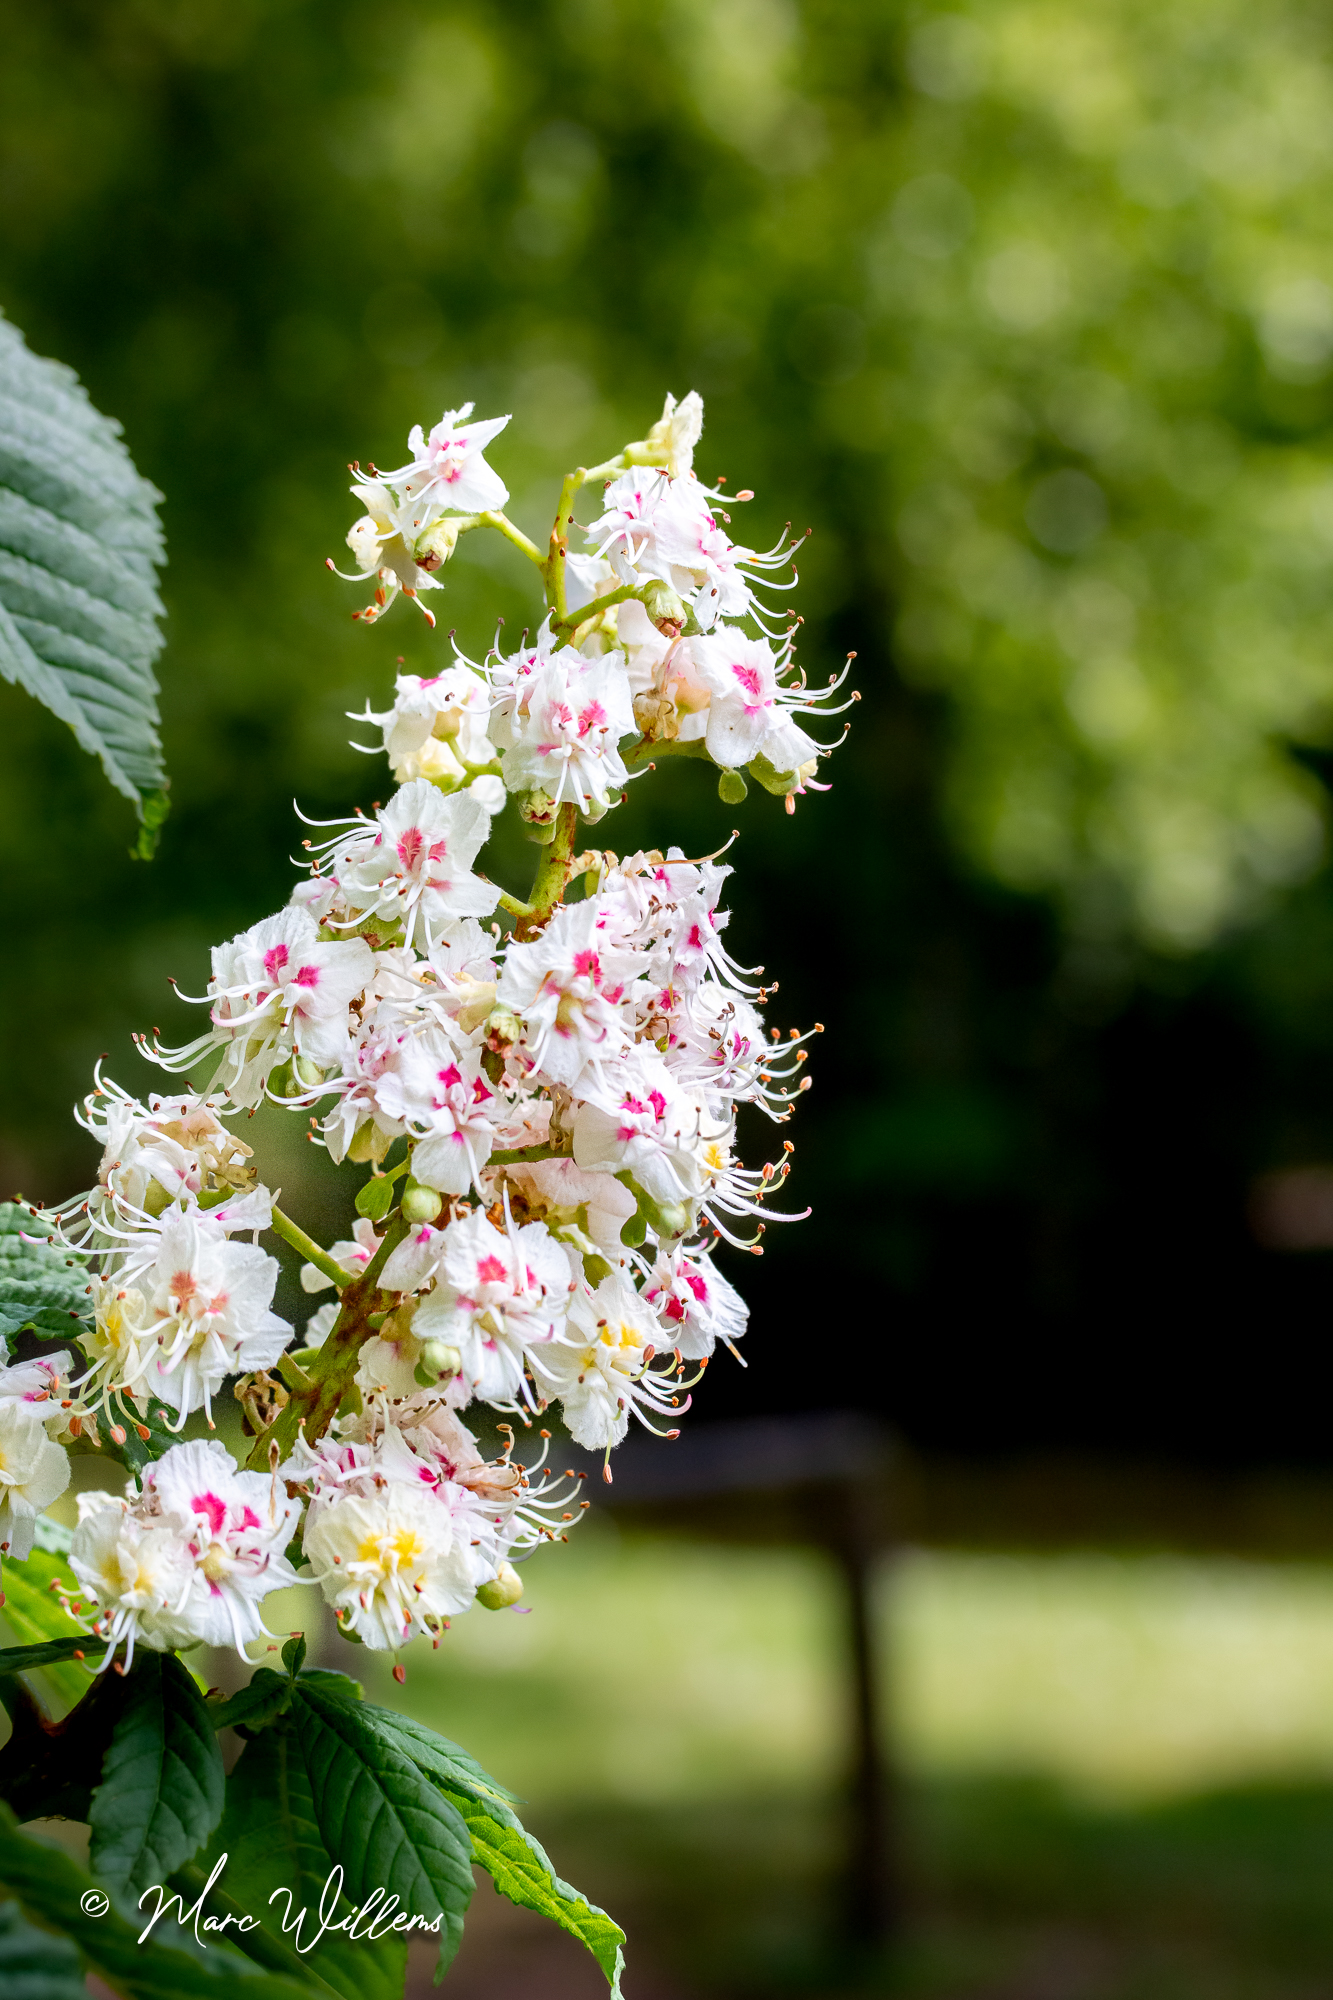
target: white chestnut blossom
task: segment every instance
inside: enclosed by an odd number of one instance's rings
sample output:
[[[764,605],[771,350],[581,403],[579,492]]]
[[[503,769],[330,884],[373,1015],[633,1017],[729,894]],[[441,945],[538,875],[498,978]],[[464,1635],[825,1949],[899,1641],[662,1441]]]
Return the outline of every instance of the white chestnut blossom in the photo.
[[[487,683],[479,672],[462,661],[430,679],[403,673],[396,678],[394,704],[389,710],[351,716],[378,726],[395,781],[401,785],[423,777],[444,791],[467,788],[489,812],[497,812],[504,803],[504,785],[498,771],[486,768],[495,764],[496,750],[487,733],[492,701]],[[373,755],[373,746],[361,746]]]
[[[57,1244],[88,1263],[88,1313],[71,1351],[0,1364],[0,1540],[21,1560],[38,1514],[69,1480],[65,1443],[77,1438],[147,1462],[123,1495],[85,1494],[70,1560],[109,1647],[251,1644],[267,1591],[293,1582],[292,1544],[347,1636],[392,1652],[473,1605],[512,1607],[522,1587],[514,1562],[564,1533],[583,1507],[538,1458],[486,1457],[460,1415],[477,1403],[526,1425],[552,1408],[578,1446],[608,1454],[635,1421],[672,1438],[693,1382],[720,1345],[738,1358],[747,1307],[714,1259],[722,1242],[756,1253],[791,1154],[750,1167],[735,1152],[742,1103],[784,1122],[804,1087],[805,1036],[768,1026],[763,972],[729,955],[720,856],[594,850],[588,835],[656,746],[712,761],[724,800],[741,799],[740,768],[792,806],[829,750],[806,731],[842,682],[813,695],[755,593],[791,559],[786,544],[762,555],[730,541],[726,497],[694,476],[704,406],[691,392],[605,465],[571,475],[550,543],[534,544],[501,514],[508,493],[484,454],[508,418],[473,423],[468,405],[411,434],[409,463],[356,478],[362,515],[348,536],[376,618],[398,594],[429,592],[462,533],[497,528],[537,563],[547,598],[541,624],[516,650],[397,676],[391,707],[365,711],[399,787],[383,806],[319,824],[288,906],[213,950],[206,1032],[180,1050],[140,1044],[164,1068],[203,1072],[174,1094],[139,1100],[98,1073],[80,1119],[102,1148],[96,1186],[54,1210]],[[318,1251],[305,1190],[272,1194],[230,1118],[264,1103],[265,1120],[286,1108],[335,1164],[369,1169],[352,1234]],[[158,1457],[160,1405],[176,1432],[232,1382],[254,1440],[246,1472],[216,1443],[177,1444]],[[333,1293],[302,1330],[319,1357],[288,1356],[294,1330],[272,1310],[279,1265],[258,1240],[271,1227],[299,1257],[305,1294]],[[501,839],[489,881],[477,858],[509,796],[539,852],[530,890],[507,884],[514,848]],[[580,484],[606,483],[584,556],[566,554]]]
[[[235,1647],[243,1656],[250,1641],[265,1635],[259,1605],[269,1592],[295,1584],[297,1577],[284,1555],[301,1510],[277,1477],[240,1469],[221,1443],[199,1441],[173,1446],[145,1470],[140,1491],[130,1482],[123,1499],[106,1492],[82,1493],[69,1565],[97,1608],[93,1631],[113,1645],[127,1641],[127,1661],[139,1642],[157,1651],[203,1644]]]
[[[461,1361],[461,1381],[474,1398],[508,1407],[524,1394],[524,1366],[536,1348],[552,1340],[565,1320],[574,1283],[567,1253],[540,1221],[500,1230],[479,1209],[449,1224],[445,1232],[435,1285],[417,1307],[411,1329],[419,1340],[436,1339],[457,1350]]]
[[[542,789],[556,805],[570,800],[586,813],[604,813],[630,776],[618,752],[619,741],[636,730],[623,657],[616,653],[586,659],[569,648],[540,665],[525,679],[508,724],[511,740],[502,757],[503,781],[510,792]]]
[[[232,1241],[217,1217],[172,1209],[156,1224],[148,1224],[122,1247],[114,1273],[94,1282],[94,1324],[83,1341],[94,1367],[83,1385],[85,1398],[103,1401],[116,1389],[142,1402],[154,1396],[175,1410],[178,1425],[195,1409],[207,1410],[228,1375],[269,1367],[291,1341],[292,1327],[270,1311],[278,1270],[276,1261],[254,1245]]]
[[[32,1552],[35,1519],[65,1490],[70,1480],[70,1463],[65,1451],[49,1438],[40,1408],[20,1395],[0,1396],[0,1551],[21,1562]]]

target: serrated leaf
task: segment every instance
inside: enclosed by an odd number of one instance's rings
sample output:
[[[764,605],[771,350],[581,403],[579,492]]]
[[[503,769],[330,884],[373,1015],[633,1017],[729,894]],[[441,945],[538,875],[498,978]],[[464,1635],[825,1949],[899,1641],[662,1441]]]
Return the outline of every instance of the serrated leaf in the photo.
[[[147,1918],[113,1898],[104,1916],[83,1907],[83,1897],[97,1894],[98,1884],[66,1854],[52,1844],[19,1831],[9,1810],[0,1803],[0,1884],[17,1896],[26,1913],[72,1939],[96,1971],[129,2000],[311,2000],[317,1990],[312,1984],[262,1969],[224,1941],[212,1940],[203,1948],[169,1918],[141,1945],[137,1940]]]
[[[347,1893],[359,1905],[376,1889],[400,1897],[400,1907],[428,1921],[442,1917],[440,1968],[448,1965],[461,1939],[463,1918],[473,1891],[470,1839],[456,1807],[366,1717],[362,1704],[346,1700],[303,1675],[290,1713],[309,1773],[316,1818],[325,1847],[345,1870]]]
[[[373,1719],[374,1725],[390,1737],[398,1748],[427,1773],[480,1799],[516,1803],[516,1797],[486,1772],[474,1758],[459,1746],[411,1718],[375,1705],[366,1704],[363,1712]]]
[[[346,2000],[400,2000],[405,1974],[407,1945],[404,1936],[374,1941],[331,1930],[306,1954],[319,1932],[322,1899],[334,1924],[353,1913],[347,1895],[328,1897],[325,1890],[335,1864],[322,1840],[298,1728],[289,1717],[249,1742],[227,1780],[224,1816],[199,1865],[207,1873],[222,1854],[229,1856],[220,1885],[235,1904],[259,1917],[271,1934],[285,1935],[286,1948],[301,1950],[309,1969]]]
[[[286,1714],[295,1691],[291,1678],[261,1666],[255,1671],[249,1684],[225,1700],[207,1702],[207,1712],[214,1728],[245,1726],[254,1731],[262,1730]]]
[[[89,1670],[95,1670],[104,1657],[106,1649],[104,1642],[83,1634],[20,1646],[0,1649],[0,1676],[29,1672],[51,1667],[91,1652],[92,1657],[88,1662]]]
[[[77,1600],[80,1587],[64,1556],[36,1547],[23,1563],[7,1557],[0,1561],[0,1586],[4,1594],[3,1617],[14,1639],[28,1645],[69,1637],[86,1647],[98,1645],[68,1611],[52,1584],[59,1584]],[[71,1706],[81,1699],[88,1686],[85,1669],[75,1664],[58,1664],[41,1669],[41,1678],[64,1706]]]
[[[620,1982],[623,1971],[625,1934],[613,1920],[556,1875],[543,1848],[502,1802],[485,1802],[450,1785],[447,1790],[469,1830],[474,1860],[489,1873],[497,1889],[513,1902],[549,1919],[583,1943],[596,1959],[608,1981],[614,2000],[620,2000]]]
[[[35,1214],[17,1200],[0,1204],[0,1343],[8,1342],[30,1325],[47,1337],[75,1340],[90,1318],[87,1273],[81,1262],[45,1242],[24,1242],[23,1237],[53,1238],[55,1225],[39,1210]]]
[[[21,685],[70,726],[83,747],[100,758],[111,784],[137,804],[146,830],[154,819],[160,824],[166,780],[160,751],[157,683],[152,668],[162,644],[156,574],[164,555],[156,509],[161,497],[136,471],[116,424],[96,411],[71,369],[31,353],[17,330],[0,316],[0,676]]]
[[[212,1724],[194,1679],[174,1655],[140,1651],[130,1678],[130,1696],[114,1733],[90,1811],[90,1862],[94,1873],[110,1887],[136,1895],[165,1879],[195,1854],[216,1827],[224,1805],[224,1771]]]
[[[0,1905],[0,1990],[8,2000],[89,2000],[77,1949],[68,1941],[36,1927],[25,1919],[16,1901]]]
[[[465,1750],[410,1718],[367,1703],[360,1712],[385,1741],[399,1749],[444,1788],[468,1826],[474,1860],[490,1873],[498,1889],[511,1900],[539,1913],[580,1939],[596,1958],[616,1996],[623,1967],[624,1933],[609,1916],[556,1875],[541,1845],[527,1832],[512,1809],[512,1797]]]

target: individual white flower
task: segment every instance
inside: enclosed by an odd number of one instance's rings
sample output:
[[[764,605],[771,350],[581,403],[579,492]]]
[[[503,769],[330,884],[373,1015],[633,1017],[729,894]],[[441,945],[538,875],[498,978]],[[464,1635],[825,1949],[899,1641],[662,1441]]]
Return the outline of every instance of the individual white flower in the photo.
[[[540,666],[525,684],[522,705],[512,725],[514,739],[502,756],[503,781],[510,792],[543,789],[555,803],[574,802],[585,812],[603,813],[629,779],[617,747],[621,739],[636,732],[623,656],[616,652],[589,660],[568,646]]]
[[[477,1586],[466,1527],[427,1485],[392,1479],[368,1490],[347,1490],[330,1497],[308,1520],[302,1542],[310,1575],[342,1624],[371,1648],[395,1651],[416,1635],[438,1631],[439,1621],[471,1606]]]
[[[433,562],[424,564],[417,558],[421,538],[432,525],[432,511],[421,509],[391,489],[381,477],[357,480],[350,489],[365,510],[345,536],[358,568],[351,574],[337,569],[330,558],[327,566],[343,580],[376,583],[372,603],[353,615],[364,623],[374,623],[391,606],[400,590],[417,604],[433,627],[434,616],[419,600],[419,592],[441,587],[431,570],[439,564],[438,551]]]
[[[571,1305],[567,1328],[561,1337],[533,1354],[534,1373],[545,1399],[560,1399],[564,1420],[574,1441],[590,1450],[607,1450],[625,1438],[631,1412],[643,1416],[642,1406],[669,1415],[677,1406],[669,1397],[670,1376],[649,1368],[656,1346],[663,1344],[658,1319],[623,1275],[614,1271],[590,1293],[580,1287]]]
[[[586,1172],[567,1156],[506,1165],[483,1179],[498,1188],[500,1178],[511,1195],[521,1200],[529,1218],[543,1220],[550,1229],[582,1248],[571,1229],[579,1230],[599,1252],[613,1259],[622,1255],[621,1231],[636,1211],[635,1196],[611,1174]]]
[[[79,1494],[79,1518],[68,1560],[77,1580],[99,1609],[92,1629],[108,1643],[107,1661],[114,1647],[125,1641],[128,1662],[140,1642],[159,1652],[193,1644],[194,1638],[188,1619],[175,1610],[190,1604],[194,1563],[188,1552],[188,1540],[180,1525],[157,1516],[147,1517],[125,1500],[103,1491]]]
[[[698,1199],[711,1184],[711,1149],[729,1139],[730,1119],[713,1114],[703,1093],[683,1089],[657,1052],[640,1044],[607,1078],[604,1098],[580,1102],[573,1121],[573,1150],[576,1163],[589,1172],[631,1172],[638,1185],[659,1204],[676,1204]]]
[[[98,1065],[95,1087],[76,1113],[77,1120],[102,1146],[97,1188],[103,1217],[159,1209],[169,1201],[196,1201],[207,1192],[241,1193],[253,1184],[252,1150],[224,1126],[220,1114],[227,1106],[223,1097],[188,1093],[173,1097],[151,1096],[147,1105],[133,1098],[111,1079],[104,1078]]]
[[[573,1284],[568,1256],[539,1221],[500,1231],[477,1209],[446,1227],[435,1287],[417,1306],[411,1329],[419,1340],[436,1339],[459,1350],[462,1383],[479,1400],[509,1406],[524,1387],[524,1363],[538,1346],[551,1340],[564,1321]]]
[[[440,1034],[427,1034],[416,1039],[398,1077],[407,1116],[419,1136],[412,1155],[412,1174],[417,1181],[444,1194],[463,1195],[472,1188],[495,1147],[497,1099],[494,1089],[482,1071],[478,1051],[455,1051]]]
[[[18,1396],[0,1398],[0,1549],[17,1561],[26,1560],[32,1550],[35,1519],[67,1488],[71,1476],[67,1453],[49,1438],[39,1408]]]
[[[662,1345],[673,1345],[685,1360],[700,1360],[710,1357],[719,1339],[735,1353],[734,1342],[744,1335],[749,1312],[742,1298],[716,1268],[706,1252],[681,1246],[670,1251],[660,1250],[642,1297],[658,1316],[665,1335]]]
[[[560,906],[540,936],[531,942],[509,944],[496,999],[525,1022],[525,1053],[532,1066],[552,1081],[572,1087],[589,1064],[599,1066],[629,1047],[627,1012],[636,965],[633,956],[602,936],[596,902]]]
[[[180,1423],[194,1409],[207,1409],[227,1375],[265,1368],[275,1362],[291,1340],[292,1327],[270,1311],[278,1270],[277,1261],[253,1245],[231,1241],[214,1219],[171,1209],[158,1227],[146,1227],[121,1247],[119,1271],[94,1285],[94,1324],[83,1342],[94,1362],[92,1377],[105,1395],[116,1387],[140,1402],[154,1396],[173,1408]],[[83,1397],[93,1399],[85,1382]]]
[[[491,689],[492,711],[489,732],[492,741],[504,751],[517,742],[521,731],[534,678],[559,651],[571,651],[558,641],[553,626],[553,613],[548,612],[531,644],[526,643],[513,654],[490,657],[486,663],[486,671]],[[583,659],[583,655],[575,653],[575,659]]]
[[[508,501],[508,488],[483,458],[484,448],[509,424],[510,416],[469,423],[473,405],[469,402],[457,410],[447,411],[426,435],[419,425],[413,426],[408,439],[411,461],[395,471],[380,474],[382,481],[418,509],[428,505],[460,514],[502,509]]]
[[[70,1551],[70,1566],[99,1609],[93,1630],[114,1645],[127,1640],[130,1658],[138,1642],[160,1651],[197,1644],[234,1645],[244,1658],[245,1646],[264,1632],[259,1606],[267,1593],[298,1581],[284,1554],[301,1510],[276,1477],[240,1470],[221,1443],[199,1441],[172,1447],[146,1470],[140,1492],[130,1482],[123,1500],[103,1491],[79,1496],[79,1522]]]
[[[702,398],[694,391],[690,391],[678,404],[673,394],[666,395],[662,416],[649,432],[647,441],[650,446],[667,454],[667,472],[672,479],[682,478],[692,471],[694,447],[698,442],[703,428],[704,408]]]
[[[468,788],[490,812],[503,805],[504,787],[498,773],[475,775],[475,767],[493,763],[496,753],[487,733],[492,701],[486,681],[476,670],[462,662],[429,679],[407,674],[397,676],[393,708],[350,718],[374,723],[380,729],[395,781],[401,785],[422,777],[446,792]]]
[[[650,620],[646,607],[637,598],[621,603],[616,610],[617,635],[624,654],[636,725],[652,739],[688,742],[703,737],[710,692],[699,680],[695,668],[692,639],[662,631]]]
[[[17,1401],[35,1410],[52,1440],[62,1444],[79,1435],[82,1428],[80,1420],[66,1405],[72,1402],[69,1383],[73,1368],[73,1357],[68,1350],[64,1349],[29,1360],[0,1367],[0,1402]]]
[[[319,939],[317,922],[307,909],[289,906],[213,950],[209,990],[211,1029],[207,1035],[179,1050],[163,1051],[140,1042],[145,1054],[171,1068],[190,1068],[208,1050],[221,1047],[224,1057],[214,1080],[237,1107],[257,1107],[274,1066],[294,1053],[319,1069],[340,1064],[349,1038],[349,1007],[374,974],[373,954],[363,938],[324,942]]]
[[[490,831],[490,815],[469,792],[444,796],[426,779],[417,779],[402,787],[371,821],[353,820],[349,830],[325,843],[329,883],[358,917],[379,916],[390,924],[402,924],[405,943],[428,945],[452,919],[489,915],[496,907],[499,891],[472,874],[472,863]]]
[[[754,599],[747,572],[751,566],[774,567],[774,558],[732,544],[713,512],[713,496],[690,475],[673,479],[665,472],[636,469],[625,472],[607,486],[603,513],[586,531],[596,553],[609,559],[623,583],[636,585],[653,576],[668,584],[688,604],[700,629],[709,630],[719,616],[742,617],[753,613]]]
[[[809,704],[803,688],[784,689],[777,676],[784,663],[765,639],[752,639],[734,627],[723,626],[715,634],[699,639],[695,648],[699,677],[711,692],[705,739],[710,758],[724,768],[740,767],[762,753],[779,772],[794,771],[819,756],[821,747],[793,722],[789,710],[795,703]]]

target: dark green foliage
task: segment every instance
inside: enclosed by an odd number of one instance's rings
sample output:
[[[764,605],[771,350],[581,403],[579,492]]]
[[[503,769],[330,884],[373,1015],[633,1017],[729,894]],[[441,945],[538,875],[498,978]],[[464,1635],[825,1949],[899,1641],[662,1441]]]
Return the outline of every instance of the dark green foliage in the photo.
[[[70,1936],[91,1966],[129,2000],[308,2000],[319,1990],[305,1981],[267,1972],[220,1939],[210,1939],[206,1948],[167,1916],[144,1945],[137,1942],[145,1921],[130,1902],[114,1899],[104,1915],[83,1906],[82,1898],[95,1896],[99,1885],[58,1847],[20,1832],[9,1810],[0,1804],[0,1884],[18,1898],[26,1913]]]
[[[0,1203],[0,1347],[26,1328],[34,1328],[46,1338],[75,1338],[80,1324],[90,1317],[87,1294],[88,1278],[84,1263],[42,1243],[23,1241],[24,1237],[51,1238],[54,1225],[40,1212],[34,1214],[20,1202]]]
[[[113,1888],[137,1897],[146,1887],[162,1882],[207,1840],[223,1811],[224,1771],[212,1723],[195,1682],[175,1655],[140,1651],[129,1679],[129,1697],[115,1728],[89,1815],[92,1837],[89,1860],[95,1874]]]
[[[87,1989],[77,1951],[70,1942],[28,1923],[15,1902],[0,1904],[0,1990],[7,2000],[87,2000]]]
[[[69,367],[31,354],[16,328],[0,320],[0,676],[23,687],[72,728],[82,747],[99,756],[111,783],[140,807],[144,852],[150,852],[166,809],[154,661],[162,645],[156,571],[164,557],[155,489],[137,474],[115,423],[97,413]]]

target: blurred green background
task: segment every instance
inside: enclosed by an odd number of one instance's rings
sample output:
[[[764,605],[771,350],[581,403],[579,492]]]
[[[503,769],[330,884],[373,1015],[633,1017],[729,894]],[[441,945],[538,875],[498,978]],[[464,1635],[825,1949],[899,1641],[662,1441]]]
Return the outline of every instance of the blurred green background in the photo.
[[[702,766],[664,770],[607,824],[607,840],[710,845],[739,823],[733,949],[781,980],[780,1019],[828,1023],[799,1125],[797,1193],[816,1213],[736,1274],[756,1307],[748,1375],[714,1369],[703,1415],[866,1404],[922,1452],[981,1466],[1053,1449],[1211,1468],[1328,1463],[1327,1248],[1333,1241],[1333,892],[1326,860],[1333,729],[1333,28],[1322,8],[1225,0],[984,0],[946,7],[835,0],[568,0],[561,6],[289,0],[0,0],[0,304],[37,349],[72,363],[166,496],[168,644],[160,669],[173,810],[156,863],[130,863],[130,812],[36,705],[0,686],[0,836],[8,865],[0,1181],[48,1199],[87,1183],[91,1158],[68,1115],[100,1050],[127,1086],[154,1087],[129,1048],[132,1027],[193,1028],[164,979],[201,991],[209,946],[285,900],[298,824],[384,795],[384,771],[348,750],[343,713],[445,656],[449,626],[473,657],[538,611],[518,557],[472,536],[448,569],[436,636],[405,606],[368,634],[323,566],[350,522],[346,461],[398,462],[408,427],[466,399],[515,419],[494,453],[522,525],[540,534],[562,469],[643,432],[667,388],[707,398],[700,471],[757,489],[745,528],[762,547],[790,520],[816,530],[802,557],[803,658],[818,677],[854,648],[862,701],[827,797],[722,808]],[[1325,1725],[1326,1582],[1314,1573],[989,1567],[937,1556],[903,1582],[904,1726],[925,1887],[967,1948],[919,1975],[949,1992],[1285,1994],[1317,1990],[1333,1925]],[[690,1752],[730,1777],[704,1812],[687,1783],[633,1792],[635,1839],[587,1834],[596,1870],[639,1867],[629,1894],[668,1959],[705,1876],[760,1881],[759,1912],[815,1896],[837,1749],[802,1722],[768,1807],[751,1750]],[[651,1630],[656,1563],[602,1546],[572,1566],[562,1618],[612,1649],[580,1656],[586,1734],[541,1671],[470,1661],[449,1701],[492,1703],[476,1746],[511,1778],[502,1735],[516,1705],[559,1720],[552,1742],[589,1743],[627,1675],[646,1728],[676,1730],[677,1682],[615,1653],[620,1625]],[[692,1576],[677,1617],[713,1687],[728,1688],[727,1620],[770,1588],[747,1556],[666,1554]],[[1105,1648],[1159,1618],[1195,1623],[1162,1706],[1120,1693]],[[278,1124],[262,1133],[269,1178],[310,1223],[341,1230],[351,1203]],[[1216,1746],[1244,1686],[1275,1721],[1272,1757],[1182,1750],[1194,1704],[1220,1688]],[[792,1558],[772,1597],[821,1645],[815,1558]],[[1105,1697],[1031,1732],[1053,1658]],[[767,1990],[780,1948],[728,1968],[727,1990]],[[543,1811],[584,1801],[552,1748]],[[1122,1685],[1149,1689],[1170,1645],[1144,1642]],[[1204,1599],[1253,1631],[1253,1650],[1213,1638]],[[532,851],[502,840],[495,873],[521,889]],[[963,1541],[986,1513],[984,1477],[952,1530]],[[1029,1964],[1014,1937],[1056,1938]],[[670,1980],[711,1977],[687,1952]]]

